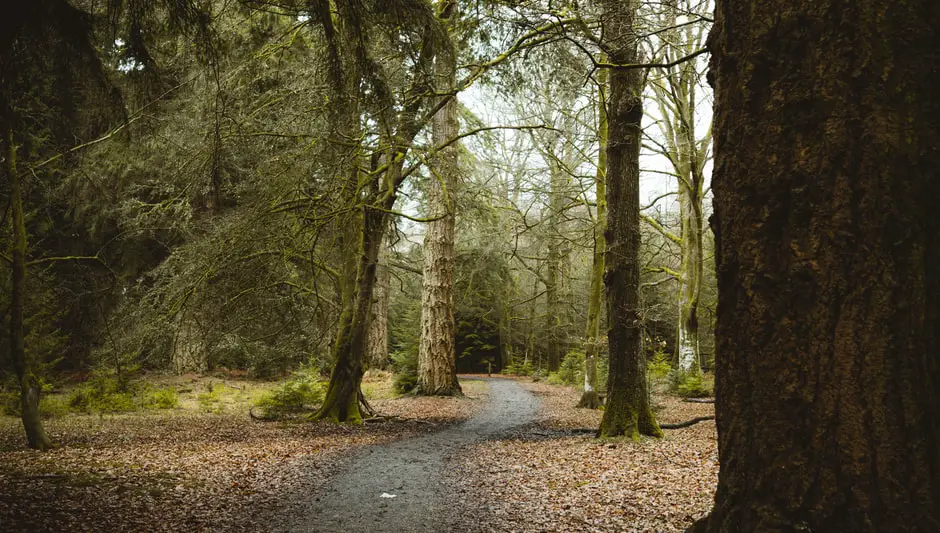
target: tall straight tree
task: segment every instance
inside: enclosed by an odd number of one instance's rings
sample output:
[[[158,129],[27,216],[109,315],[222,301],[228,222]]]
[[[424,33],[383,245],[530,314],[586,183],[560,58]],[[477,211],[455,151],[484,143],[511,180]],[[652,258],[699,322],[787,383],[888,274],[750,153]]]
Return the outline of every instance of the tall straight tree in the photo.
[[[601,307],[603,299],[603,276],[605,265],[606,240],[604,236],[607,218],[606,179],[608,131],[607,106],[607,83],[608,71],[603,69],[598,72],[597,81],[598,90],[597,94],[598,140],[598,158],[595,179],[596,217],[593,232],[594,240],[585,337],[585,367],[583,391],[578,407],[595,409],[600,407],[601,403],[598,391],[597,361],[600,343]],[[602,57],[602,61],[606,61],[606,57]]]
[[[607,181],[608,220],[606,238],[607,244],[605,281],[608,297],[608,337],[610,354],[606,407],[599,430],[600,436],[663,436],[650,407],[644,359],[641,350],[641,331],[639,289],[639,249],[640,241],[639,220],[639,159],[641,139],[642,95],[645,72],[639,68],[614,69],[610,75],[610,98],[608,114]],[[604,40],[612,63],[622,65],[636,65],[638,61],[638,43],[634,25],[639,1],[604,0],[603,5]]]
[[[940,25],[940,4],[932,0],[795,2],[791,0],[745,1],[718,0],[711,44],[716,101],[714,174],[716,255],[719,294],[716,340],[716,386],[720,471],[714,511],[694,529],[707,532],[782,531],[925,532],[940,530],[940,276],[940,178],[940,74],[936,30]]]
[[[432,176],[429,182],[428,201],[432,216],[437,218],[427,224],[424,242],[424,261],[420,342],[419,347],[417,393],[429,395],[461,395],[461,389],[456,376],[456,336],[454,287],[453,283],[456,193],[459,178],[457,137],[458,126],[456,97],[441,96],[448,99],[432,120],[432,135],[435,146],[443,146],[435,155],[431,166]],[[438,93],[449,94],[456,86],[456,52],[452,41],[446,41],[435,58],[435,86]],[[445,0],[438,4],[438,16],[444,26],[451,30],[457,15],[456,1]]]

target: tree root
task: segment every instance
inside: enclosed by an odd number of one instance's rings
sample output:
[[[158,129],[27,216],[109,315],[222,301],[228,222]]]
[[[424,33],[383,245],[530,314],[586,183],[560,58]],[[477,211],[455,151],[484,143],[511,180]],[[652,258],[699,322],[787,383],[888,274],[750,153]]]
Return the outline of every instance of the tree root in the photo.
[[[414,422],[434,426],[438,424],[424,420],[407,418],[396,415],[378,415],[363,419],[363,423],[383,423],[391,421],[402,422]]]
[[[688,427],[703,421],[713,420],[716,418],[713,416],[704,416],[702,417],[697,417],[687,421],[679,423],[671,424],[660,424],[660,429],[678,429]]]
[[[701,417],[697,417],[687,421],[672,424],[664,423],[659,424],[660,429],[679,429],[691,426],[703,421],[714,420],[715,416],[705,416]],[[573,429],[560,430],[560,432],[574,435],[591,434],[596,436],[599,432],[598,429],[590,428],[575,428]]]

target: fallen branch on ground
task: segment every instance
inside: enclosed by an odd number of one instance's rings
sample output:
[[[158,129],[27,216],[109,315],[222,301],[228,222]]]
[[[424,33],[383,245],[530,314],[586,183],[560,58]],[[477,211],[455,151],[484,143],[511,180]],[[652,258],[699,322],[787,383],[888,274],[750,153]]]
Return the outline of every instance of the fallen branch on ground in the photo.
[[[713,398],[687,398],[682,400],[685,402],[690,403],[694,403],[715,404],[715,399]]]

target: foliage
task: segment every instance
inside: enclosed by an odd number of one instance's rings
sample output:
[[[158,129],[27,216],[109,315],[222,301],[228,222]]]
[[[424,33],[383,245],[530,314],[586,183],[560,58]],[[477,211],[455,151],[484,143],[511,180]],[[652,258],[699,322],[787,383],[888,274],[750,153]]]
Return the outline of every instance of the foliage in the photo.
[[[304,366],[278,387],[262,396],[255,405],[264,411],[264,417],[279,418],[289,415],[301,413],[309,410],[314,406],[322,402],[324,392],[320,382],[318,373],[314,366]]]
[[[179,407],[179,393],[175,387],[167,387],[146,391],[141,400],[141,406],[145,409],[175,409]]]
[[[532,376],[536,373],[531,361],[527,359],[520,365],[516,365],[515,363],[508,365],[503,369],[502,373],[506,375],[523,376]]]
[[[396,392],[404,394],[414,389],[417,384],[418,358],[417,351],[395,351],[390,354],[392,362],[392,366],[394,373],[394,388]]]
[[[650,377],[655,380],[662,380],[668,377],[672,371],[672,367],[670,363],[670,358],[657,343],[657,348],[648,362],[647,366],[647,370]]]
[[[135,395],[140,392],[140,386],[133,381],[134,370],[120,372],[108,369],[97,369],[90,380],[74,389],[69,395],[68,404],[70,408],[78,412],[91,413],[105,413],[126,412],[135,410],[138,404],[135,400]]]
[[[688,375],[677,378],[675,387],[676,393],[681,397],[688,398],[711,397],[714,393],[714,387],[713,378],[703,375]]]
[[[550,383],[574,386],[582,384],[584,380],[584,369],[585,355],[583,351],[575,350],[567,353],[561,363],[558,371],[550,373],[548,379]]]
[[[207,391],[198,395],[197,399],[203,411],[211,413],[220,414],[224,411],[223,402],[223,398],[229,389],[224,383],[214,384],[210,382],[207,385]]]

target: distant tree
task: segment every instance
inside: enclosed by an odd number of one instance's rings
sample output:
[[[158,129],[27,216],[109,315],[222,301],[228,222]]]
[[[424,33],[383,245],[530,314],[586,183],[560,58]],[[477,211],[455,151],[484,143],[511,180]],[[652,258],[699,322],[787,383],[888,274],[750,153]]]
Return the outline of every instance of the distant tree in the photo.
[[[577,407],[596,409],[602,405],[599,394],[597,365],[601,340],[601,314],[603,299],[603,279],[605,267],[607,208],[606,184],[608,131],[607,102],[607,85],[608,71],[602,68],[597,77],[597,108],[598,140],[599,146],[595,182],[596,212],[593,233],[594,238],[585,335],[585,374],[582,396]]]
[[[704,63],[699,57],[657,71],[657,75],[649,82],[659,119],[656,123],[659,129],[661,142],[655,142],[654,151],[667,157],[677,182],[680,228],[679,235],[673,234],[652,217],[644,214],[643,219],[681,249],[681,264],[677,273],[679,313],[676,340],[676,368],[683,374],[701,374],[702,360],[700,341],[700,307],[704,277],[704,221],[705,167],[710,158],[711,138],[711,123],[705,123],[697,111],[704,92]],[[697,22],[693,17],[706,8],[707,3],[699,0],[679,0],[665,3],[661,19],[664,30],[660,34],[663,44],[660,62],[669,64],[695,53],[702,48],[708,28],[701,18]]]
[[[851,531],[856,532],[934,532],[940,530],[940,265],[940,179],[940,74],[936,30],[940,25],[940,4],[931,0],[839,2],[739,1],[718,0],[711,42],[715,102],[714,228],[719,295],[716,340],[716,400],[720,470],[714,510],[692,530],[711,532]]]

